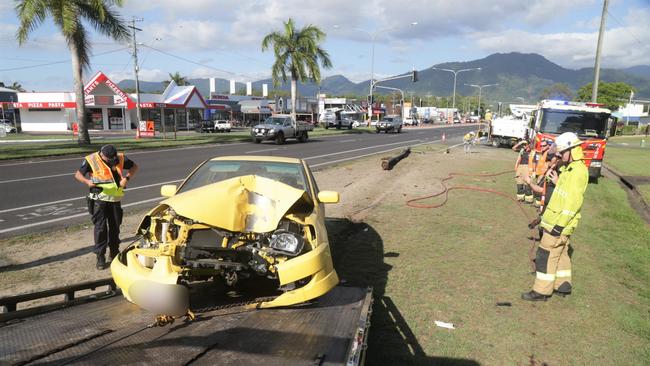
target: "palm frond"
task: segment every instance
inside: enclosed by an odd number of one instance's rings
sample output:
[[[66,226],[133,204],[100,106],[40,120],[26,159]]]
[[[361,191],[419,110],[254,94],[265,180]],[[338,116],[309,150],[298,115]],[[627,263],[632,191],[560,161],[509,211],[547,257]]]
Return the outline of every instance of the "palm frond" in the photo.
[[[27,40],[30,33],[43,23],[48,13],[48,9],[47,2],[43,0],[24,0],[17,3],[15,8],[20,24],[16,33],[16,37],[20,45],[24,44]]]
[[[82,2],[79,6],[79,12],[99,33],[118,41],[127,41],[131,38],[129,32],[124,22],[118,14],[111,7],[106,5],[104,1],[99,0],[95,0],[87,4]]]

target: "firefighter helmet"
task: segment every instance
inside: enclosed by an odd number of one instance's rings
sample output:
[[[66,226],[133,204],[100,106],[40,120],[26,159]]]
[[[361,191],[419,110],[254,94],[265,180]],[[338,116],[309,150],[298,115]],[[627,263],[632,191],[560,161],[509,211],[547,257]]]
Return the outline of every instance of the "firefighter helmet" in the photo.
[[[556,146],[558,152],[560,152],[579,146],[582,142],[575,133],[571,132],[565,132],[558,136],[555,141]]]

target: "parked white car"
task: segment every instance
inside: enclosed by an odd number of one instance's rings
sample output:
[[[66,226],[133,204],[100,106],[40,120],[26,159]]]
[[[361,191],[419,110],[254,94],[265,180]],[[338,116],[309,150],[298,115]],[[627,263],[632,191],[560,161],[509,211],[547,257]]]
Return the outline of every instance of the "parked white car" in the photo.
[[[0,119],[0,129],[4,130],[5,133],[12,133],[16,131],[16,129],[12,122],[10,120],[6,119]]]
[[[418,120],[411,117],[408,117],[403,120],[403,124],[407,126],[417,126],[418,124]]]
[[[225,120],[217,120],[215,123],[215,132],[230,132],[231,130],[231,123]]]

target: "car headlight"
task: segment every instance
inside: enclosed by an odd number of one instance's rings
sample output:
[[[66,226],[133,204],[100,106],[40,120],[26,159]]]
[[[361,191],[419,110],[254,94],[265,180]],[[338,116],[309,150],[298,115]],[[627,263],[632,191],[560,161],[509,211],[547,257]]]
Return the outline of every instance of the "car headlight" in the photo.
[[[300,253],[304,245],[304,238],[297,234],[289,231],[283,230],[276,230],[271,236],[270,243],[270,247],[275,250],[283,252],[290,255],[296,255]]]
[[[271,134],[275,134],[275,130],[273,129],[269,129],[268,132],[268,134],[273,135]]]

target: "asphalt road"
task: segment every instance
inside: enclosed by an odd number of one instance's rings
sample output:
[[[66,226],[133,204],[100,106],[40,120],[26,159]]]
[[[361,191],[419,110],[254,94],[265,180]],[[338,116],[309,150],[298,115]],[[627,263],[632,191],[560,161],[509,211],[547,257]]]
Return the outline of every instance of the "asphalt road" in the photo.
[[[136,208],[153,207],[160,199],[160,186],[167,184],[178,184],[202,161],[216,156],[233,155],[269,155],[302,158],[315,170],[331,164],[424,143],[439,142],[443,133],[449,141],[461,142],[461,137],[468,131],[477,127],[469,125],[429,128],[416,128],[403,130],[402,134],[363,134],[355,135],[345,134],[333,136],[312,138],[306,143],[299,143],[293,140],[279,146],[272,143],[255,144],[251,142],[203,145],[170,149],[149,150],[129,152],[127,156],[138,164],[140,169],[130,184],[121,205],[127,212]],[[83,156],[75,156],[33,161],[9,161],[0,163],[0,239],[28,233],[41,232],[78,223],[90,222],[85,200],[87,188],[73,179],[73,175],[82,162]]]

